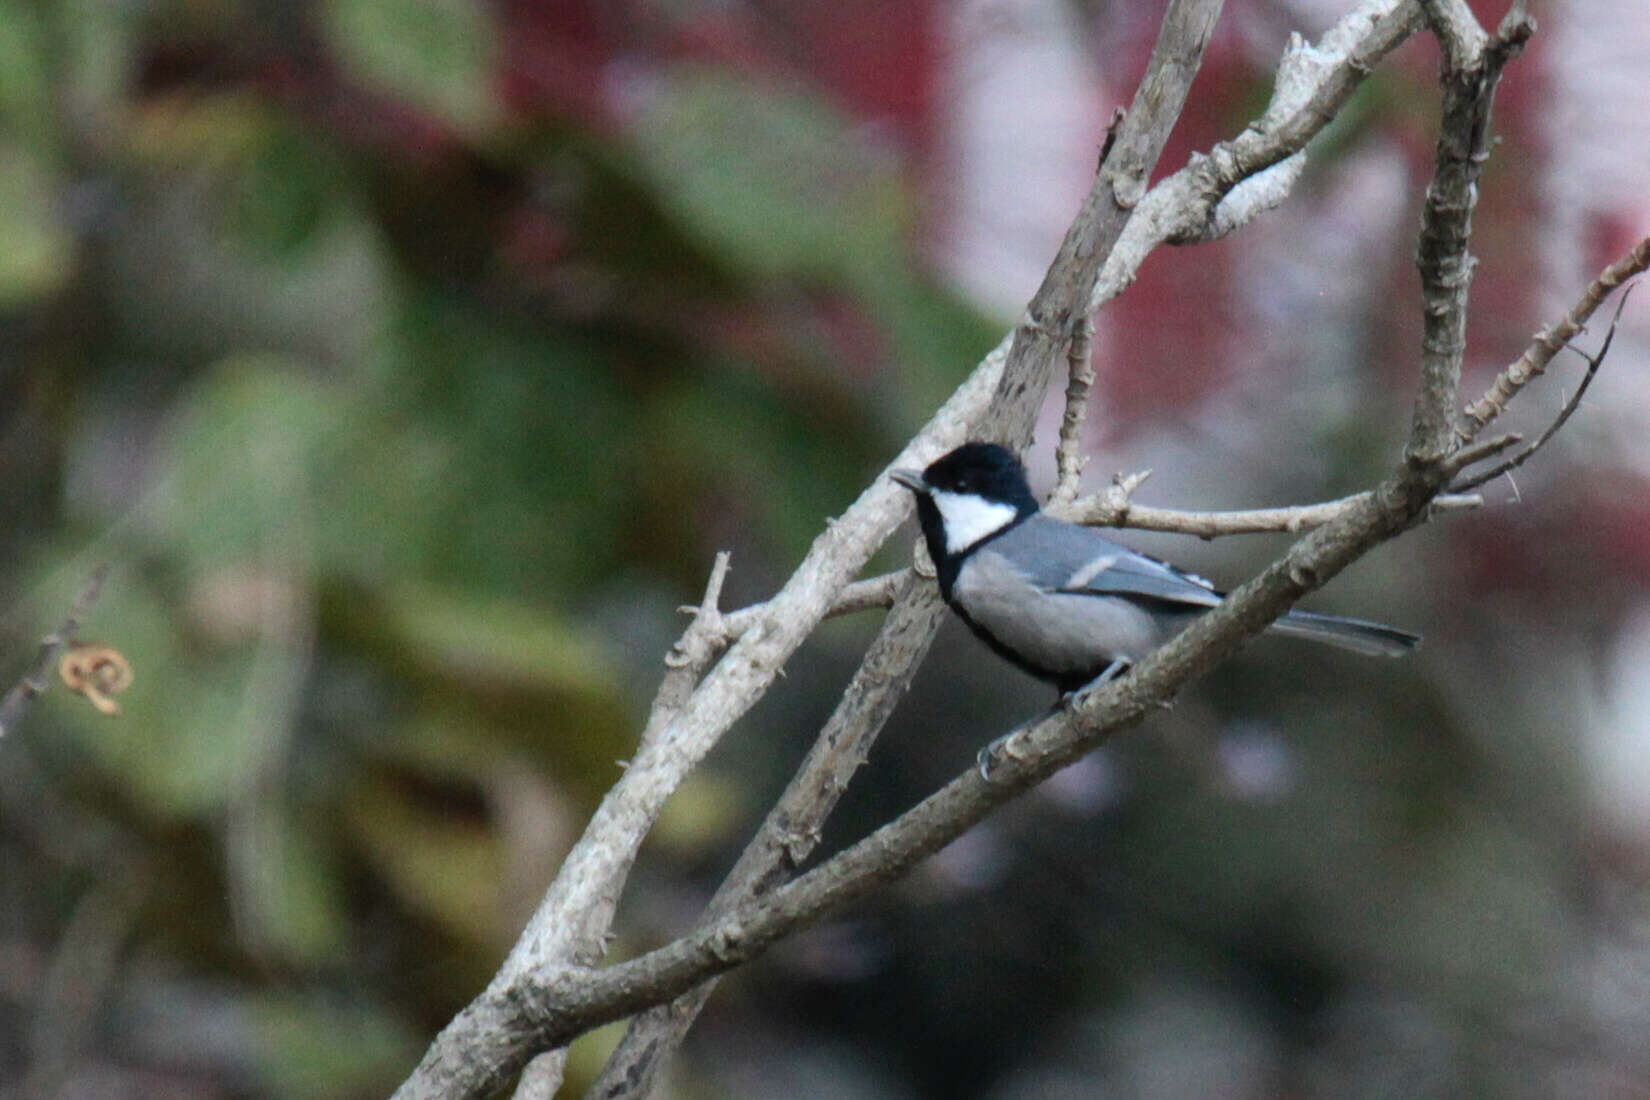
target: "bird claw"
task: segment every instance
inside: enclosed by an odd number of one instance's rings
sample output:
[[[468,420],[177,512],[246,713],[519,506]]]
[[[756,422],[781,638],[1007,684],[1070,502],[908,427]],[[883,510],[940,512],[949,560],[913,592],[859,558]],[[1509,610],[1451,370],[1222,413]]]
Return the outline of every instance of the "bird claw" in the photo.
[[[977,770],[983,781],[989,783],[993,782],[991,773],[1003,756],[1013,756],[1006,751],[1007,743],[1020,731],[1017,729],[992,741],[978,751],[976,758]]]
[[[1082,708],[1091,695],[1129,670],[1131,663],[1127,658],[1117,658],[1090,682],[1061,696],[1049,713],[1054,713],[1060,710],[1075,711]],[[1027,723],[992,741],[978,751],[976,758],[977,769],[982,779],[988,783],[993,781],[991,773],[1004,757],[1023,759],[1020,755],[1012,751],[1009,743],[1032,723]]]
[[[1112,661],[1101,673],[1088,683],[1061,696],[1058,704],[1060,708],[1070,712],[1081,709],[1094,694],[1106,685],[1124,675],[1132,666],[1132,662],[1125,658],[1120,657]]]

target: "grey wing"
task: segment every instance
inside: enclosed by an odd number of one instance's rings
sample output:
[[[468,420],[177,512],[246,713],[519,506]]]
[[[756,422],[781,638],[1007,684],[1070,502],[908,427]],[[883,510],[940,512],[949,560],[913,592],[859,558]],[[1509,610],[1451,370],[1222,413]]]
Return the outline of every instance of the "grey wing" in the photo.
[[[1036,514],[995,540],[996,548],[1014,560],[1032,582],[1046,591],[1139,597],[1201,607],[1214,607],[1223,598],[1208,581],[1116,543],[1094,530]]]

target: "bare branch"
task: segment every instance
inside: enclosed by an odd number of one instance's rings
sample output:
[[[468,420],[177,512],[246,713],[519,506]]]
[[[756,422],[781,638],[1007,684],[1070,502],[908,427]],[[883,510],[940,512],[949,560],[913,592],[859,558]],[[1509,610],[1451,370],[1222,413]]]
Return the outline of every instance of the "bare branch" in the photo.
[[[748,900],[725,918],[642,957],[599,972],[567,969],[538,973],[516,993],[545,1042],[562,1043],[585,1030],[675,995],[762,952],[782,936],[870,889],[903,874],[1004,803],[1170,700],[1178,689],[1270,623],[1304,593],[1322,585],[1372,547],[1410,527],[1427,506],[1441,480],[1435,472],[1410,463],[1346,513],[1298,541],[1287,554],[1121,678],[1093,692],[1072,711],[1058,711],[1017,733],[988,782],[972,767],[905,814],[817,868],[763,896]]]
[[[532,918],[489,986],[438,1035],[412,1075],[395,1093],[401,1099],[486,1095],[540,1047],[515,992],[534,974],[592,962],[604,951],[610,916],[634,855],[669,794],[729,728],[765,693],[784,663],[821,620],[841,590],[907,514],[909,503],[902,488],[879,476],[842,517],[829,524],[760,620],[744,630],[655,739],[645,738],[624,774],[602,801]],[[895,460],[896,465],[919,465],[968,438],[997,438],[1024,443],[1056,360],[1087,311],[1098,267],[1116,243],[1177,118],[1222,0],[1173,0],[1140,93],[1118,130],[1116,142],[1006,352],[994,351]]]
[[[1489,38],[1465,0],[1422,0],[1422,7],[1428,24],[1439,41],[1444,53],[1446,80],[1465,69],[1476,67],[1489,42]]]
[[[606,925],[568,908],[617,895],[634,851],[668,792],[770,684],[787,657],[836,602],[836,595],[906,511],[904,496],[880,478],[817,541],[792,579],[755,619],[742,624],[734,641],[656,738],[646,739],[568,859],[527,930],[488,989],[443,1031],[398,1096],[476,1096],[495,1085],[543,1041],[545,1019],[521,990],[590,973],[577,963],[600,955]],[[1281,123],[1276,131],[1247,130],[1215,164],[1199,164],[1154,206],[1155,222],[1143,219],[1160,187],[1140,202],[1148,174],[1192,73],[1184,51],[1166,55],[1155,92],[1137,99],[1048,279],[1012,337],[993,351],[895,463],[920,464],[968,437],[1024,441],[1054,364],[1087,311],[1128,284],[1145,253],[1177,224],[1203,224],[1235,185],[1299,151],[1326,123],[1373,62],[1412,32],[1417,10],[1413,0],[1369,0],[1324,37],[1327,51],[1290,58],[1268,117]],[[1189,17],[1219,4],[1186,0],[1171,11]],[[1170,218],[1171,198],[1193,213]],[[1096,279],[1090,269],[1104,259],[1107,273]]]
[[[1229,535],[1260,533],[1299,533],[1328,524],[1361,505],[1368,492],[1316,504],[1243,510],[1198,512],[1142,506],[1107,493],[1077,500],[1067,507],[1049,509],[1055,514],[1072,521],[1097,526],[1107,526],[1194,535],[1206,539]],[[1483,500],[1472,495],[1441,495],[1430,502],[1430,514],[1480,508]]]
[[[1131,107],[1109,126],[1098,175],[1013,338],[1004,371],[986,416],[982,417],[974,437],[1001,439],[1019,448],[1027,442],[1055,363],[1063,348],[1069,358],[1081,357],[1087,368],[1087,332],[1098,269],[1121,235],[1181,111],[1224,0],[1171,0],[1150,60]],[[874,673],[881,681],[897,676],[901,687],[914,666],[913,647],[906,647],[892,668]],[[644,1076],[668,1047],[638,1039],[649,1051],[646,1066],[631,1067]],[[683,1019],[680,1028],[664,1025],[674,1036],[669,1046],[683,1034],[702,1001],[681,1008]],[[937,610],[930,613],[922,650],[938,624]],[[822,744],[838,737],[829,728],[821,737]],[[614,1070],[620,1082],[636,1074]],[[861,671],[873,668],[869,656]],[[867,736],[880,727],[880,717]]]
[[[641,836],[595,837],[588,830],[575,854],[582,854],[586,863],[577,875],[568,875],[566,863],[542,906],[554,902],[567,916],[553,941],[540,941],[539,950],[588,964],[599,961],[619,895],[613,884],[623,879],[638,848]],[[699,605],[681,608],[694,618],[664,659],[665,669],[638,742],[637,758],[652,754],[659,739],[680,714],[713,661],[725,651],[729,642],[725,620],[718,607],[731,562],[730,552],[717,552]],[[516,1092],[517,1100],[539,1100],[553,1096],[562,1082],[566,1057],[565,1048],[540,1053],[523,1074]],[[651,822],[657,787],[635,788],[621,780],[604,801],[616,819],[630,822],[644,834]]]
[[[1307,164],[1306,153],[1302,150],[1236,183],[1210,212],[1202,224],[1178,231],[1167,242],[1177,245],[1208,243],[1221,239],[1246,225],[1260,215],[1282,204],[1301,177]]]
[[[1522,48],[1535,26],[1529,20],[1509,24],[1504,35],[1492,38],[1483,31],[1464,0],[1422,0],[1426,18],[1444,50],[1444,102],[1433,177],[1427,188],[1417,259],[1422,284],[1423,312],[1421,384],[1416,396],[1408,454],[1411,460],[1435,462],[1457,444],[1460,373],[1465,347],[1467,303],[1475,261],[1467,248],[1481,167],[1489,155],[1491,114],[1495,90],[1504,67]]]
[[[1127,288],[1150,249],[1166,241],[1185,242],[1219,235],[1281,201],[1298,171],[1276,167],[1299,154],[1333,118],[1377,63],[1416,31],[1422,22],[1418,0],[1368,0],[1342,18],[1313,45],[1293,35],[1281,61],[1271,100],[1263,114],[1236,137],[1217,144],[1206,154],[1195,154],[1183,168],[1158,182],[1142,202],[1128,228],[1101,271],[1092,305],[1096,307]],[[1236,194],[1239,186],[1276,168],[1278,172],[1244,198]],[[1221,230],[1220,207],[1229,200],[1234,203]]]
[[[1468,445],[1453,452],[1448,456],[1445,465],[1452,474],[1472,465],[1501,453],[1522,441],[1522,436],[1516,433],[1510,433],[1498,437]]]
[[[1014,335],[1007,366],[992,407],[1000,422],[980,437],[999,441],[1023,451],[1057,359],[1069,348],[1078,331],[1098,305],[1097,284],[1101,267],[1113,252],[1147,190],[1147,182],[1181,111],[1224,0],[1170,0],[1145,74],[1123,119],[1116,125],[1099,172]]]
[[[891,606],[895,594],[907,571],[903,570],[851,583],[841,590],[826,613],[826,618]],[[723,644],[729,644],[747,629],[760,621],[767,613],[767,602],[746,607],[730,613],[723,617]]]
[[[1068,384],[1065,395],[1065,406],[1056,446],[1057,481],[1052,500],[1059,502],[1069,502],[1076,499],[1085,462],[1082,453],[1082,429],[1095,376],[1092,358],[1093,321],[1085,316],[1068,349]]]
[[[1555,356],[1583,331],[1587,321],[1610,293],[1626,281],[1650,268],[1650,237],[1645,237],[1621,258],[1605,268],[1587,288],[1576,304],[1560,321],[1541,330],[1519,358],[1501,372],[1485,394],[1465,410],[1462,438],[1468,442],[1505,410],[1508,403],[1532,380],[1542,374]]]
[[[15,729],[25,715],[33,700],[49,687],[49,672],[60,651],[73,640],[75,632],[100,595],[110,568],[105,562],[95,568],[73,604],[66,618],[57,630],[43,638],[34,662],[0,702],[0,737]]]
[[[804,762],[702,914],[697,927],[705,929],[730,916],[746,900],[768,892],[804,862],[819,840],[826,820],[914,675],[946,610],[934,586],[909,569],[893,575],[902,581],[892,610]],[[676,1049],[716,986],[709,980],[683,996],[638,1014],[587,1096],[606,1100],[648,1096],[661,1063]]]
[[[1570,348],[1587,361],[1588,367],[1574,394],[1564,403],[1555,419],[1535,442],[1515,456],[1490,469],[1461,482],[1458,487],[1462,489],[1476,488],[1519,467],[1548,443],[1565,424],[1578,407],[1609,351],[1623,310],[1635,284],[1629,284],[1619,301],[1603,342],[1597,353],[1590,356],[1572,344]],[[1469,463],[1457,462],[1462,467]]]

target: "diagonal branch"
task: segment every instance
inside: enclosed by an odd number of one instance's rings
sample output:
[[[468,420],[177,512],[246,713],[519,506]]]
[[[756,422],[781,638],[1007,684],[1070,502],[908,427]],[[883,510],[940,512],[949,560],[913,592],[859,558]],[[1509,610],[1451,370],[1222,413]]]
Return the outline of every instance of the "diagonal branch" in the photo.
[[[855,771],[865,762],[875,738],[908,687],[946,611],[932,582],[906,569],[891,611],[838,705],[798,771],[707,906],[696,925],[703,930],[732,915],[747,900],[769,892],[804,862],[820,839],[825,822]],[[587,1096],[603,1100],[650,1095],[660,1066],[678,1047],[716,986],[712,979],[671,1002],[656,1005],[636,1016]]]
[[[1178,243],[1221,236],[1282,201],[1303,166],[1305,146],[1334,118],[1378,62],[1414,34],[1422,24],[1419,0],[1366,0],[1311,45],[1293,35],[1280,63],[1272,97],[1262,115],[1235,137],[1191,157],[1186,166],[1158,182],[1141,203],[1123,238],[1104,265],[1092,304],[1096,307],[1122,291],[1132,280],[1145,256],[1161,242]]]
[[[1583,331],[1587,321],[1612,291],[1634,276],[1650,268],[1650,236],[1638,242],[1627,254],[1607,267],[1592,281],[1576,304],[1560,321],[1541,330],[1517,360],[1503,370],[1484,395],[1465,410],[1462,436],[1468,442],[1504,411],[1508,403],[1531,381],[1542,374],[1555,356]]]
[[[1224,0],[1170,0],[1145,74],[1123,119],[1113,127],[1101,168],[1013,336],[1006,368],[991,406],[999,424],[979,435],[1024,450],[1056,361],[1066,353],[1098,304],[1097,284],[1102,266],[1113,253],[1147,190],[1147,183],[1183,106],[1220,12]]]
[[[1635,284],[1629,284],[1619,300],[1604,340],[1598,351],[1590,355],[1571,345],[1571,349],[1586,360],[1588,367],[1574,394],[1564,403],[1554,420],[1536,441],[1522,451],[1492,468],[1462,480],[1452,487],[1458,491],[1476,488],[1521,466],[1551,440],[1579,407],[1586,392],[1610,350],[1621,314]]]

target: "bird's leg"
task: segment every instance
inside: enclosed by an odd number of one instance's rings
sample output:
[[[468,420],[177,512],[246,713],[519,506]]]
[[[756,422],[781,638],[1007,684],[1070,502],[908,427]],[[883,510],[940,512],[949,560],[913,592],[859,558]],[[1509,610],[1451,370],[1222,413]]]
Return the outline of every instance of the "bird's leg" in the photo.
[[[1098,676],[1075,690],[1063,694],[1058,701],[1057,706],[1068,711],[1074,711],[1081,708],[1092,695],[1101,688],[1126,673],[1132,666],[1132,661],[1125,657],[1118,657],[1111,662]]]
[[[1071,711],[1080,707],[1094,691],[1122,675],[1132,666],[1127,658],[1118,657],[1095,678],[1080,688],[1062,694],[1050,708],[1030,721],[1022,724],[983,747],[977,754],[977,766],[982,779],[990,782],[992,770],[1003,756],[1014,756],[1009,750],[1009,742],[1020,733],[1061,710]]]

